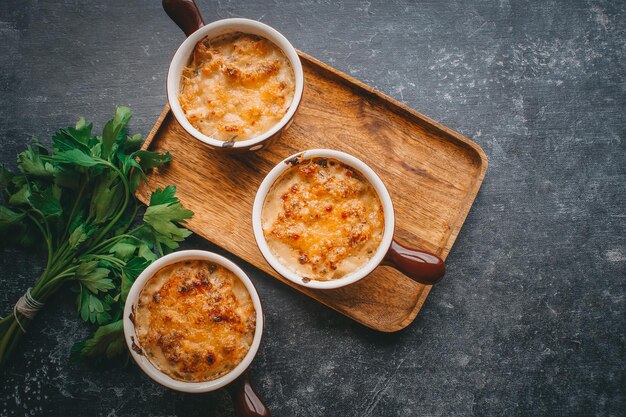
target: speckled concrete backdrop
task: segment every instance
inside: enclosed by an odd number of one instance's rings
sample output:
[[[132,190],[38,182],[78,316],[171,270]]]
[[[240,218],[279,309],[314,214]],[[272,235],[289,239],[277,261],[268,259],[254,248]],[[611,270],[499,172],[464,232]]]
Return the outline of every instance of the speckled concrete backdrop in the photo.
[[[267,308],[267,333],[252,371],[275,416],[400,416],[625,415],[626,145],[626,1],[437,1],[384,2],[254,1],[199,2],[207,20],[236,16],[262,20],[283,32],[297,47],[370,84],[480,143],[491,160],[485,183],[449,258],[447,278],[433,290],[421,314],[407,330],[389,335],[370,332],[248,266]],[[51,132],[85,114],[101,127],[116,104],[130,105],[134,111],[133,131],[147,133],[165,103],[164,81],[169,60],[183,36],[162,12],[159,1],[1,1],[0,8],[0,161],[14,167],[14,156],[36,135],[48,143]],[[0,377],[0,415],[161,416],[232,415],[232,408],[224,391],[202,397],[172,393],[152,383],[134,368],[100,371],[67,363],[71,343],[87,334],[87,328],[75,318],[73,296],[58,296],[37,322],[12,365]],[[0,314],[5,314],[41,269],[40,257],[14,250],[0,254]],[[212,248],[200,239],[192,238],[185,247]]]

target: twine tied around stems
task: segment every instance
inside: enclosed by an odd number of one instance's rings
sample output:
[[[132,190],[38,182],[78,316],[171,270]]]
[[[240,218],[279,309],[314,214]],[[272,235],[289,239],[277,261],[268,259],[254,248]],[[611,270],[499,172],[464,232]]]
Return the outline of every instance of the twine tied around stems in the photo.
[[[16,320],[19,326],[24,333],[26,333],[26,330],[20,322],[17,313],[18,312],[25,317],[29,319],[33,319],[37,313],[45,304],[34,299],[31,293],[31,288],[29,287],[26,292],[18,301],[15,305],[13,311]]]

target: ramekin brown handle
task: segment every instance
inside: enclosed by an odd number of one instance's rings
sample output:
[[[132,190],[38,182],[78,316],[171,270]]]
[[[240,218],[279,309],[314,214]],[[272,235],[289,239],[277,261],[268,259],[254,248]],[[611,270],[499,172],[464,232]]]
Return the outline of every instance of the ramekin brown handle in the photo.
[[[189,36],[205,24],[200,12],[194,0],[163,0],[162,3],[164,9],[168,16],[182,29],[186,36]]]
[[[251,383],[248,372],[245,372],[228,386],[235,410],[236,417],[271,417],[269,410],[261,398],[257,393]]]
[[[383,265],[388,265],[393,267],[415,281],[423,284],[430,285],[434,284],[443,278],[445,271],[445,264],[443,260],[437,256],[431,253],[407,247],[399,243],[394,239],[383,260]]]

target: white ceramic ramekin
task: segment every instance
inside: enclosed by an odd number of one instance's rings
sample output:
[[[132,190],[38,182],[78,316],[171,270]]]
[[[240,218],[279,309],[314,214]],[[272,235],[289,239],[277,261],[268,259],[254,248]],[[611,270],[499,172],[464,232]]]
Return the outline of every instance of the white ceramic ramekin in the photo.
[[[262,337],[264,322],[264,316],[259,296],[253,284],[246,274],[235,264],[222,256],[210,252],[198,250],[184,250],[167,255],[155,261],[142,272],[131,287],[125,305],[123,320],[125,339],[132,357],[143,371],[153,380],[166,387],[179,391],[194,393],[201,393],[215,390],[232,383],[243,374],[250,365],[258,350]],[[155,367],[146,357],[135,350],[134,345],[141,348],[141,344],[136,335],[135,326],[131,317],[136,308],[140,294],[146,283],[156,272],[166,266],[188,260],[206,260],[222,266],[231,271],[243,282],[251,297],[256,313],[256,327],[252,345],[243,360],[229,373],[215,380],[203,382],[186,382],[173,379]]]
[[[193,2],[173,1],[164,1],[164,6],[167,13],[188,36],[175,53],[169,68],[166,87],[169,104],[172,112],[181,126],[191,135],[197,139],[214,148],[232,152],[257,151],[269,145],[274,139],[278,138],[284,129],[288,128],[300,103],[303,92],[304,80],[301,62],[295,49],[287,39],[279,32],[266,24],[253,20],[241,18],[232,18],[220,20],[204,25],[199,12]],[[287,112],[278,123],[273,126],[270,130],[256,137],[241,141],[221,141],[205,135],[195,128],[187,119],[180,105],[178,97],[181,73],[188,62],[193,50],[198,42],[205,37],[213,38],[232,32],[240,32],[265,38],[277,45],[285,54],[291,64],[295,78],[295,88],[293,100]]]
[[[296,284],[318,289],[331,289],[345,286],[356,282],[368,275],[381,264],[393,266],[413,280],[429,285],[433,284],[442,278],[445,272],[444,262],[438,257],[428,252],[409,248],[400,244],[394,240],[395,214],[390,194],[379,176],[366,164],[352,155],[340,151],[325,149],[315,149],[304,151],[286,158],[272,169],[267,175],[258,189],[254,202],[252,214],[253,229],[256,242],[262,254],[268,263],[282,276]],[[287,170],[298,163],[315,157],[328,158],[333,158],[355,169],[365,177],[375,189],[382,204],[384,219],[384,232],[380,245],[370,260],[362,267],[340,278],[327,281],[311,280],[300,276],[278,260],[271,251],[265,238],[262,227],[262,212],[266,197],[275,181]]]

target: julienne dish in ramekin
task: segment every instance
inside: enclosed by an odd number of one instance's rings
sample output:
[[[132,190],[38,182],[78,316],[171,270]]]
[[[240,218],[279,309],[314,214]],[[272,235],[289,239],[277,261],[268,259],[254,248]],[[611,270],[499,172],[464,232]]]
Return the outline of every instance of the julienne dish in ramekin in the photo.
[[[434,254],[406,247],[394,240],[395,215],[391,197],[383,182],[369,166],[355,157],[343,152],[325,149],[315,149],[298,153],[287,158],[274,167],[264,179],[257,192],[254,202],[252,214],[253,230],[258,247],[266,260],[280,275],[297,284],[318,289],[332,289],[355,283],[369,274],[380,265],[390,265],[417,282],[430,285],[440,280],[445,272],[444,262]],[[345,169],[347,176],[358,178],[362,183],[358,190],[352,193],[352,198],[359,198],[360,193],[367,193],[371,186],[375,192],[379,201],[370,197],[366,204],[355,204],[356,209],[365,214],[360,221],[367,232],[360,235],[357,229],[356,241],[362,246],[375,237],[377,245],[369,250],[366,260],[340,277],[322,280],[304,276],[296,262],[306,265],[310,260],[306,253],[301,253],[300,257],[282,256],[288,252],[289,243],[284,247],[274,243],[270,246],[265,232],[269,233],[270,241],[274,242],[274,233],[285,241],[302,239],[297,230],[304,230],[310,240],[311,230],[323,230],[326,236],[318,236],[321,246],[328,243],[329,235],[342,228],[342,217],[348,221],[350,207],[355,201],[341,201],[341,191],[349,183],[345,181],[336,188],[329,182],[330,172],[336,172],[340,163]],[[319,175],[319,177],[303,180],[301,188],[306,191],[300,192],[298,183],[294,182],[296,188],[276,193],[274,189],[275,184],[283,185],[281,178],[302,166],[306,175]],[[275,232],[273,221],[294,215],[293,209],[308,222],[305,229],[299,224],[290,223],[296,232]],[[272,213],[263,215],[271,192]],[[335,246],[330,250],[351,251],[350,243],[340,247]],[[324,252],[318,249],[315,257],[325,256]],[[374,222],[379,231],[369,226],[368,222]],[[335,199],[327,200],[333,193],[340,196]],[[276,217],[273,213],[274,207],[280,207]],[[331,222],[319,228],[319,222]],[[316,183],[318,188],[311,188],[310,183]],[[339,214],[336,207],[343,207]],[[324,200],[324,208],[318,205]],[[298,193],[297,200],[292,193]],[[325,187],[330,194],[325,195]],[[377,211],[382,211],[382,221],[380,215]]]
[[[172,19],[185,33],[189,37],[180,45],[173,58],[169,68],[166,87],[170,108],[180,125],[192,136],[213,148],[231,152],[257,151],[264,148],[280,136],[283,131],[289,127],[300,103],[303,91],[304,81],[302,66],[296,50],[285,37],[273,28],[258,21],[240,18],[224,19],[205,25],[195,3],[191,0],[164,0],[163,5],[165,10]],[[179,98],[181,86],[181,77],[185,68],[188,64],[197,44],[204,39],[218,39],[222,37],[237,33],[256,36],[267,40],[280,49],[289,62],[293,73],[295,85],[291,102],[281,119],[267,130],[253,137],[243,140],[236,140],[237,134],[233,134],[233,139],[221,140],[208,136],[192,125],[182,108]]]
[[[264,323],[264,316],[259,296],[252,282],[240,268],[226,258],[210,252],[197,250],[187,250],[172,253],[157,260],[145,269],[135,281],[130,290],[126,300],[123,320],[125,339],[132,357],[143,371],[156,382],[174,390],[191,393],[204,393],[228,386],[239,416],[270,415],[261,399],[255,394],[246,373],[260,346]],[[229,346],[219,338],[233,326],[250,329],[254,326],[251,344],[247,338],[244,344],[248,351],[239,355],[237,364],[224,368],[220,362],[231,353],[242,339],[238,340],[231,333]],[[219,370],[219,377],[198,382],[175,377],[172,372],[182,368],[184,372],[195,372],[186,369],[189,357],[194,360],[193,365],[201,370],[213,367]],[[240,311],[248,309],[248,324],[238,322]],[[191,305],[198,305],[197,314],[180,314]],[[197,334],[202,327],[215,329],[216,334]],[[149,345],[151,339],[146,335],[157,335],[153,339],[158,341],[158,345]],[[184,324],[192,318],[198,322]],[[198,346],[202,347],[202,355],[198,354]],[[197,269],[185,269],[200,265]],[[148,353],[149,347],[155,351]]]

